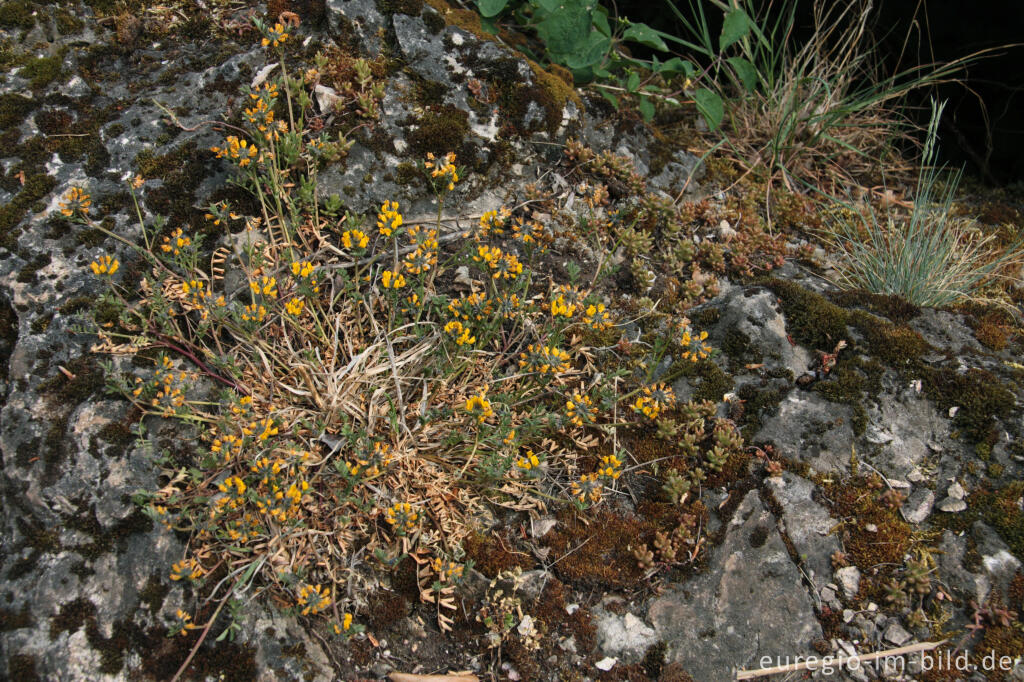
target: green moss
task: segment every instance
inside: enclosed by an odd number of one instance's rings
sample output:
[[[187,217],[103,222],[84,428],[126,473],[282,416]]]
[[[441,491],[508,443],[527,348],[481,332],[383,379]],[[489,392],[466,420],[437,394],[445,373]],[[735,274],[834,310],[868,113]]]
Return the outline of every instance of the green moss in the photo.
[[[994,444],[999,436],[994,422],[996,417],[1006,418],[1011,415],[1015,402],[1013,394],[992,374],[984,370],[973,368],[962,374],[951,368],[936,368],[922,367],[922,382],[926,394],[943,412],[953,407],[958,407],[952,423],[964,435],[974,441]]]
[[[402,162],[396,167],[395,172],[394,182],[399,185],[406,185],[417,184],[423,179],[421,171],[417,168],[415,164],[408,162]]]
[[[710,358],[706,358],[695,363],[689,360],[678,359],[667,370],[665,381],[673,381],[680,377],[698,381],[692,400],[698,401],[705,400],[720,401],[723,395],[731,390],[734,385],[733,379],[727,374]]]
[[[419,16],[422,12],[424,3],[423,0],[375,0],[376,8],[383,14],[404,14],[414,16]]]
[[[459,153],[461,163],[469,160],[463,152],[465,138],[469,134],[468,113],[450,105],[446,105],[427,110],[416,122],[417,128],[407,135],[411,153],[420,159],[428,153],[442,155],[452,151]]]
[[[920,308],[895,295],[886,295],[868,292],[863,290],[849,290],[832,294],[830,298],[835,303],[846,308],[859,307],[876,314],[882,315],[894,322],[901,323],[906,322],[920,314]]]
[[[84,27],[84,23],[73,14],[64,9],[59,9],[55,14],[55,19],[57,28],[61,35],[66,36],[78,33]]]
[[[652,540],[655,528],[645,519],[620,515],[603,508],[587,524],[570,508],[559,515],[560,524],[543,537],[542,542],[552,550],[554,556],[563,557],[554,566],[554,571],[562,581],[589,587],[623,589],[639,584],[644,574],[631,550]]]
[[[0,129],[5,129],[12,128],[22,123],[27,116],[38,104],[32,99],[13,93],[0,94]]]
[[[44,174],[30,176],[26,181],[20,192],[10,201],[0,207],[0,246],[12,251],[16,249],[17,232],[15,228],[32,206],[47,195],[56,185],[56,180],[51,176]]]
[[[829,302],[825,298],[794,283],[776,279],[770,279],[765,283],[778,298],[786,319],[786,330],[794,340],[810,348],[831,352],[838,341],[847,338],[846,326],[849,320],[849,312]]]
[[[444,20],[437,11],[430,11],[425,8],[420,16],[426,25],[428,30],[432,35],[436,35],[442,31],[445,28],[446,24]]]
[[[35,20],[33,16],[34,3],[29,0],[9,0],[0,5],[0,26],[7,28],[15,28],[30,29],[35,26]]]
[[[750,336],[734,328],[725,333],[721,346],[722,352],[737,366],[761,363],[764,355],[750,343]]]
[[[37,389],[39,393],[47,397],[56,405],[71,406],[77,405],[102,388],[105,382],[103,371],[99,366],[94,358],[90,356],[83,356],[72,360],[65,365],[72,377],[59,372],[49,379],[41,383]]]
[[[29,79],[29,85],[34,91],[45,87],[58,78],[61,72],[62,60],[61,56],[52,56],[50,57],[37,58],[28,62],[20,71],[19,75]]]
[[[929,351],[931,347],[918,332],[903,324],[893,324],[862,311],[855,311],[850,314],[850,322],[864,337],[869,352],[894,367],[903,367],[914,365],[921,356]]]
[[[744,401],[743,417],[739,420],[741,424],[741,433],[749,442],[760,429],[763,424],[763,418],[777,407],[784,396],[784,392],[774,385],[762,388],[749,382],[740,387],[737,391],[737,397]]]

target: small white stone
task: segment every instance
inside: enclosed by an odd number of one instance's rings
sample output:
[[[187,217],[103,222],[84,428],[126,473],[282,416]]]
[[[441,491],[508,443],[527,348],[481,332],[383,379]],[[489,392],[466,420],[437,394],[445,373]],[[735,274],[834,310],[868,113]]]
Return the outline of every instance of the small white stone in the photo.
[[[844,623],[849,623],[853,619],[855,615],[855,611],[851,609],[844,609],[842,613],[842,619]]]
[[[835,573],[835,577],[842,587],[843,592],[847,599],[853,599],[859,591],[861,576],[859,569],[855,566],[848,566],[838,569]]]
[[[951,513],[958,513],[967,509],[967,504],[962,500],[951,497],[947,497],[938,504],[937,506],[940,511]]]
[[[888,626],[884,633],[884,638],[897,646],[902,646],[912,638],[912,635],[908,632],[898,623],[894,622]]]
[[[565,607],[566,612],[570,615],[574,614],[574,613],[580,609],[579,604],[573,603]]]
[[[611,657],[606,657],[601,660],[595,663],[595,667],[603,671],[610,671],[614,666],[617,662],[617,658]]]
[[[959,482],[955,482],[947,488],[947,494],[951,497],[960,500],[964,498],[966,494],[964,489]]]

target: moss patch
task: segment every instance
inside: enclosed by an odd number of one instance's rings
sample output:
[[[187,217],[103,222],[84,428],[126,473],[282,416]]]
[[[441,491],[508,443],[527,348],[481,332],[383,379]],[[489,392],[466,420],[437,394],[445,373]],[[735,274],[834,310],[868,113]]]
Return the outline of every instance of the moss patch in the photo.
[[[465,139],[469,133],[468,113],[450,105],[429,108],[415,123],[417,127],[407,135],[411,154],[422,159],[428,152],[439,156],[455,150],[459,155],[461,162],[469,161],[475,154],[471,151],[467,154],[465,148]]]
[[[644,574],[631,550],[652,540],[655,528],[648,520],[624,516],[604,508],[587,522],[570,509],[559,515],[560,524],[543,538],[544,545],[549,546],[556,557],[563,557],[553,568],[561,580],[580,586],[619,589],[636,585]]]
[[[23,67],[19,73],[20,76],[29,79],[29,86],[34,90],[38,90],[43,88],[58,78],[61,72],[62,60],[59,56],[47,57],[32,59]]]

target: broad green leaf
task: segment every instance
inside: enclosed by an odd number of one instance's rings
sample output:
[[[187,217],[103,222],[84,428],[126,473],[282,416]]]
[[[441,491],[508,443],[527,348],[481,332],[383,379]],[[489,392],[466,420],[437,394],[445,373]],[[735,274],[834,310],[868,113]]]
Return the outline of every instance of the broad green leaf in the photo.
[[[668,47],[658,33],[644,23],[633,23],[623,32],[622,39],[625,41],[630,41],[638,43],[650,48],[662,51],[668,51]]]
[[[695,67],[689,60],[683,60],[678,57],[674,57],[658,67],[658,73],[665,75],[683,74],[692,79],[695,72]]]
[[[694,94],[694,100],[699,111],[707,124],[710,130],[717,129],[724,117],[724,105],[720,96],[716,93],[706,88],[700,88]]]
[[[745,37],[749,32],[751,27],[751,23],[747,14],[741,9],[736,8],[729,12],[726,16],[724,20],[720,37],[719,44],[720,51],[723,51],[730,46]]]
[[[477,5],[480,12],[483,17],[488,18],[494,17],[504,10],[508,3],[508,0],[477,0]]]
[[[570,69],[582,69],[599,65],[604,59],[611,47],[611,40],[598,31],[591,31],[586,43],[575,53],[565,56],[564,60],[559,60]]]
[[[591,21],[589,12],[577,7],[574,11],[567,9],[550,14],[536,25],[537,34],[551,54],[569,55],[578,51],[585,46],[591,33]]]
[[[731,57],[727,61],[733,69],[748,93],[752,93],[757,86],[759,79],[756,68],[747,60],[741,57]]]
[[[612,33],[608,20],[608,12],[606,8],[599,5],[594,10],[592,16],[592,22],[594,27],[604,35],[610,38]]]
[[[639,87],[640,83],[640,79],[639,75],[635,72],[631,72],[628,77],[625,86],[628,92],[632,93],[636,92]]]
[[[544,10],[545,12],[552,13],[560,10],[565,3],[561,0],[534,0],[532,4]],[[575,6],[579,4],[578,2],[569,2],[568,4]]]
[[[484,31],[492,35],[498,35],[498,30],[497,23],[491,18],[481,16],[481,26]]]
[[[638,104],[638,109],[644,121],[649,122],[654,119],[655,111],[655,107],[652,101],[647,97],[642,96]]]

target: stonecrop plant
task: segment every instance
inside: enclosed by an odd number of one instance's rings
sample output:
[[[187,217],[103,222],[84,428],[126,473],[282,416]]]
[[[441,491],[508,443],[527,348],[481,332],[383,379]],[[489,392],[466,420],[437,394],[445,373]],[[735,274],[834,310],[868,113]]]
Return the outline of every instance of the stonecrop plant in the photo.
[[[97,326],[97,351],[150,358],[152,370],[123,372],[108,364],[108,384],[146,415],[177,420],[196,429],[200,445],[193,461],[158,455],[165,484],[136,496],[152,519],[189,536],[187,553],[167,571],[171,580],[193,583],[216,609],[204,625],[182,610],[170,634],[202,632],[197,647],[225,605],[236,615],[248,595],[270,592],[275,603],[300,616],[323,618],[329,630],[343,637],[360,631],[357,617],[376,581],[407,556],[415,562],[422,600],[435,606],[440,629],[452,628],[453,593],[468,563],[461,545],[486,505],[598,504],[628,468],[625,454],[614,450],[615,427],[643,427],[676,404],[670,387],[658,385],[623,392],[621,374],[597,372],[585,340],[612,329],[616,320],[593,291],[552,281],[534,269],[554,238],[550,228],[508,207],[458,221],[444,218],[445,197],[459,190],[465,176],[454,153],[422,160],[420,167],[437,203],[437,217],[424,223],[406,220],[397,201],[383,196],[375,221],[343,210],[337,197],[317,201],[316,178],[320,165],[345,150],[307,126],[316,74],[290,75],[282,58],[288,30],[256,24],[281,63],[278,77],[244,90],[247,106],[214,153],[255,200],[255,215],[222,202],[209,207],[206,219],[225,231],[215,244],[158,220],[147,226],[136,195],[146,187],[142,177],[128,183],[142,229],[141,244],[110,232],[95,218],[86,187],[70,188],[60,211],[120,242],[121,253],[99,255],[89,268],[107,284],[100,306],[115,313]],[[706,333],[678,343],[679,351],[707,357]],[[141,281],[126,284],[121,260],[141,265]],[[235,620],[220,636],[234,636]]]

